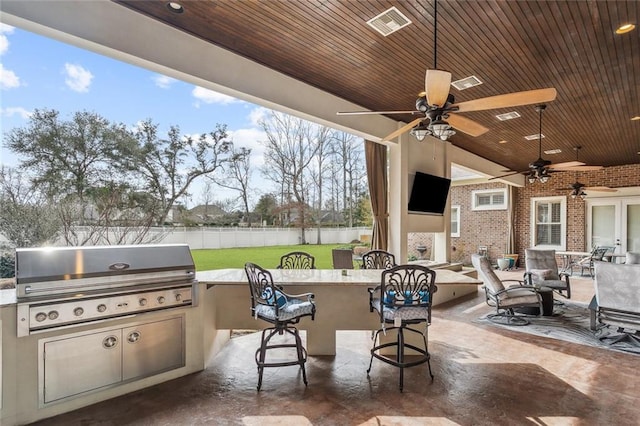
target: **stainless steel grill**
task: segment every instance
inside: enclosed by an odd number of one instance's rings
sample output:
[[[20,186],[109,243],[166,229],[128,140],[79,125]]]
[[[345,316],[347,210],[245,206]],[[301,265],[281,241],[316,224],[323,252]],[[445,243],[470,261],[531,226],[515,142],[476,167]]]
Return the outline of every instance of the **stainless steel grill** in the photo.
[[[18,307],[18,337],[63,327],[71,327],[93,322],[125,317],[151,311],[196,305],[197,283],[195,279],[195,267],[188,245],[170,245],[104,246],[16,249],[16,284]]]

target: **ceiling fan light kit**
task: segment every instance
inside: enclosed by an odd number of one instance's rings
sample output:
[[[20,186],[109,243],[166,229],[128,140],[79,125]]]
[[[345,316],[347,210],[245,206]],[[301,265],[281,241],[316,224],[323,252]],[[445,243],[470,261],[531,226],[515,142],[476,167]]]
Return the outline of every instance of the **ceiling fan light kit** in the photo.
[[[410,134],[415,137],[418,141],[423,141],[427,135],[431,133],[428,123],[425,122],[428,120],[424,120],[420,122],[420,123],[410,130]]]

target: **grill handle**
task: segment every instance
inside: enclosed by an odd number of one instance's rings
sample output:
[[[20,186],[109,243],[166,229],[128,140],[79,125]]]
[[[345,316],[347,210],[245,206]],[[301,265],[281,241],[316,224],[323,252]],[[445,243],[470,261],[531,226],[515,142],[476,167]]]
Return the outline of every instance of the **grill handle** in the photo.
[[[31,286],[25,286],[24,290],[25,294],[34,293],[44,292],[48,292],[54,290],[66,290],[77,289],[77,287],[71,286],[67,286],[45,287],[33,289]]]
[[[130,269],[130,264],[123,262],[117,262],[108,266],[109,270],[119,271],[128,269],[129,267]]]

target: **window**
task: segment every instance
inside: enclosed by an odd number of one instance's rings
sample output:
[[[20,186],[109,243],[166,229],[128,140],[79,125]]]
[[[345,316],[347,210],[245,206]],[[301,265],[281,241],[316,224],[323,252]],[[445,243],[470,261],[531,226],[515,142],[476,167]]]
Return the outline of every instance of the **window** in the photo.
[[[460,206],[456,205],[455,206],[451,206],[451,228],[450,226],[451,237],[460,237]]]
[[[561,196],[557,197],[531,198],[531,224],[532,246],[538,248],[544,248],[565,250],[566,244],[566,197]]]
[[[507,209],[507,194],[506,187],[502,189],[496,189],[472,191],[472,210],[503,210]]]

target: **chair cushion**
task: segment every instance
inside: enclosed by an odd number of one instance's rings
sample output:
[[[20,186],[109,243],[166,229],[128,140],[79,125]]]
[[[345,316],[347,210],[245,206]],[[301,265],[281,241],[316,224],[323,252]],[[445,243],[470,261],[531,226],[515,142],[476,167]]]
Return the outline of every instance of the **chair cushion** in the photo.
[[[558,290],[559,289],[566,289],[567,285],[566,281],[562,280],[545,280],[539,283],[543,285],[543,286]],[[535,281],[534,279],[534,284],[538,284]]]
[[[532,289],[524,287],[526,288],[516,288],[505,293],[498,295],[498,299],[501,307],[520,306],[526,304],[536,304],[540,302],[537,295],[530,290]]]
[[[429,311],[427,307],[407,305],[407,306],[395,307],[383,306],[383,317],[386,321],[393,322],[394,319],[399,318],[403,320],[427,320]],[[379,313],[380,309],[380,299],[373,299],[371,303],[373,308]]]
[[[284,306],[279,308],[279,314],[277,319],[275,313],[275,307],[267,305],[260,305],[256,306],[255,311],[257,316],[270,320],[276,320],[285,321],[293,319],[300,316],[313,314],[313,302],[292,298],[290,298]]]
[[[278,290],[275,290],[275,296],[274,296],[272,287],[266,287],[263,291],[261,296],[268,304],[273,305],[275,301],[280,309],[287,304],[287,298],[285,294]]]
[[[549,269],[532,269],[528,272],[530,272],[539,278],[539,280],[548,280],[553,278],[554,274],[553,275],[553,270]]]

